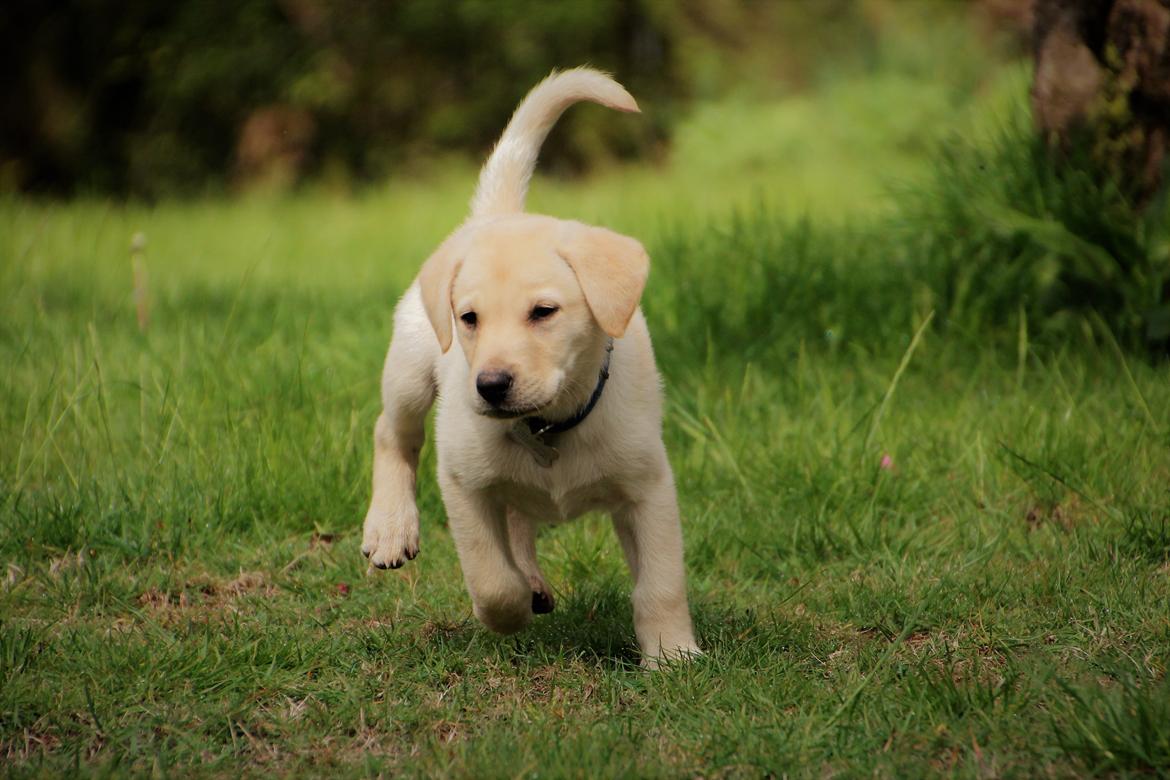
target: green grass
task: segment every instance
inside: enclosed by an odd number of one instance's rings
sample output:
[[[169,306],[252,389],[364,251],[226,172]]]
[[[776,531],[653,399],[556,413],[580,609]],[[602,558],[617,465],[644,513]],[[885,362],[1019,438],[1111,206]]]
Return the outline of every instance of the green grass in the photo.
[[[651,674],[638,669],[624,566],[606,521],[594,517],[544,533],[538,545],[559,606],[517,637],[496,638],[473,621],[426,450],[421,481],[422,555],[402,570],[367,577],[359,547],[381,367],[394,301],[429,250],[460,217],[470,190],[466,171],[348,199],[319,192],[288,198],[143,206],[2,204],[0,213],[0,563],[8,565],[0,600],[0,757],[6,774],[410,774],[476,776],[1039,775],[1169,772],[1170,367],[1120,350],[1091,314],[1075,315],[1063,341],[1044,336],[1027,315],[968,306],[962,318],[928,273],[939,260],[891,226],[881,159],[898,160],[897,171],[929,171],[929,155],[905,150],[898,129],[877,131],[865,155],[809,158],[810,192],[773,180],[788,158],[778,153],[756,175],[774,190],[755,192],[736,165],[616,171],[580,185],[540,182],[533,208],[612,224],[645,239],[655,264],[645,302],[667,388],[666,438],[680,485],[692,603],[704,659]],[[135,324],[128,245],[134,232],[144,231],[153,311],[145,333]],[[813,110],[792,131],[826,150]],[[783,108],[765,108],[759,116],[781,137]]]

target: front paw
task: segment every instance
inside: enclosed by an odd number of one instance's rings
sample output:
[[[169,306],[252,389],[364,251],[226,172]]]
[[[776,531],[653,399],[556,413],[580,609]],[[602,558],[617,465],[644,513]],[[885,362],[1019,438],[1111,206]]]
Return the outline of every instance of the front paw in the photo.
[[[396,512],[384,512],[371,507],[365,520],[361,553],[369,559],[372,566],[381,569],[397,569],[407,561],[415,558],[419,551],[419,520],[417,508],[412,505],[408,509]]]
[[[704,655],[693,639],[684,639],[669,646],[657,646],[652,649],[644,647],[641,662],[642,668],[652,671],[656,670],[665,665],[692,661]]]

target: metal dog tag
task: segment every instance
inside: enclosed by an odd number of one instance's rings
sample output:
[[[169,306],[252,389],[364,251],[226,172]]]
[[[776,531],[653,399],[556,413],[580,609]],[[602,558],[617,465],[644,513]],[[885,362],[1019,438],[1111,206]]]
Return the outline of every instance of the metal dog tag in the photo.
[[[526,420],[520,419],[515,422],[508,431],[508,436],[511,440],[525,448],[532,456],[537,464],[545,468],[550,468],[559,456],[559,451],[554,447],[546,443],[529,429]]]

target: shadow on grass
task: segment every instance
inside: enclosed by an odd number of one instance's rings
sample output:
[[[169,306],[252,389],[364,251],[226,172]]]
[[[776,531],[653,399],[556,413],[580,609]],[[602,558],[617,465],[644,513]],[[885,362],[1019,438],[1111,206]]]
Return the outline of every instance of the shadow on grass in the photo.
[[[445,627],[441,635],[433,634],[428,641],[445,645],[453,641],[466,643],[469,649],[475,646],[494,647],[500,656],[515,664],[526,663],[537,665],[574,661],[610,670],[638,670],[641,657],[635,638],[633,617],[628,588],[615,581],[586,585],[561,596],[553,613],[535,617],[528,628],[514,636],[496,637],[472,619]],[[738,665],[746,659],[759,659],[780,653],[795,653],[804,658],[813,639],[810,627],[782,622],[760,615],[755,610],[733,609],[711,600],[692,600],[691,611],[697,639],[704,652],[720,664]]]
[[[615,581],[584,584],[558,596],[554,612],[535,616],[528,627],[515,635],[503,636],[492,633],[473,618],[453,620],[433,614],[419,614],[398,625],[377,628],[368,636],[367,651],[374,655],[406,653],[434,658],[454,655],[469,661],[491,658],[515,664],[527,662],[535,665],[573,661],[610,669],[638,668],[641,656],[637,646],[628,584]],[[708,654],[723,656],[750,647],[756,653],[790,648],[794,636],[802,633],[796,626],[770,621],[753,610],[733,609],[709,600],[692,600],[691,610],[699,643]]]

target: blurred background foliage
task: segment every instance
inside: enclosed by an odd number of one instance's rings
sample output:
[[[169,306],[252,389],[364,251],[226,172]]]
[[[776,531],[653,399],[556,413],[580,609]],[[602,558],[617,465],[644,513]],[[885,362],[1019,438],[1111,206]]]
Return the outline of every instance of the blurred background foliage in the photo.
[[[601,112],[570,112],[543,155],[545,169],[571,174],[619,158],[662,159],[681,114],[696,103],[719,97],[776,98],[850,71],[945,71],[934,76],[956,88],[973,88],[991,52],[1022,48],[1022,27],[1010,3],[985,1],[962,4],[978,21],[990,47],[957,46],[940,62],[932,35],[941,19],[955,17],[956,3],[879,0],[755,3],[738,0],[578,0],[548,3],[541,0],[394,0],[194,0],[160,3],[149,0],[12,0],[0,18],[0,60],[10,80],[0,99],[0,189],[64,195],[104,193],[148,197],[195,194],[256,185],[282,187],[312,179],[345,184],[415,173],[443,155],[483,156],[524,91],[554,68],[587,63],[611,71],[650,109],[641,122],[613,123]],[[924,34],[890,35],[890,29],[909,25]]]

